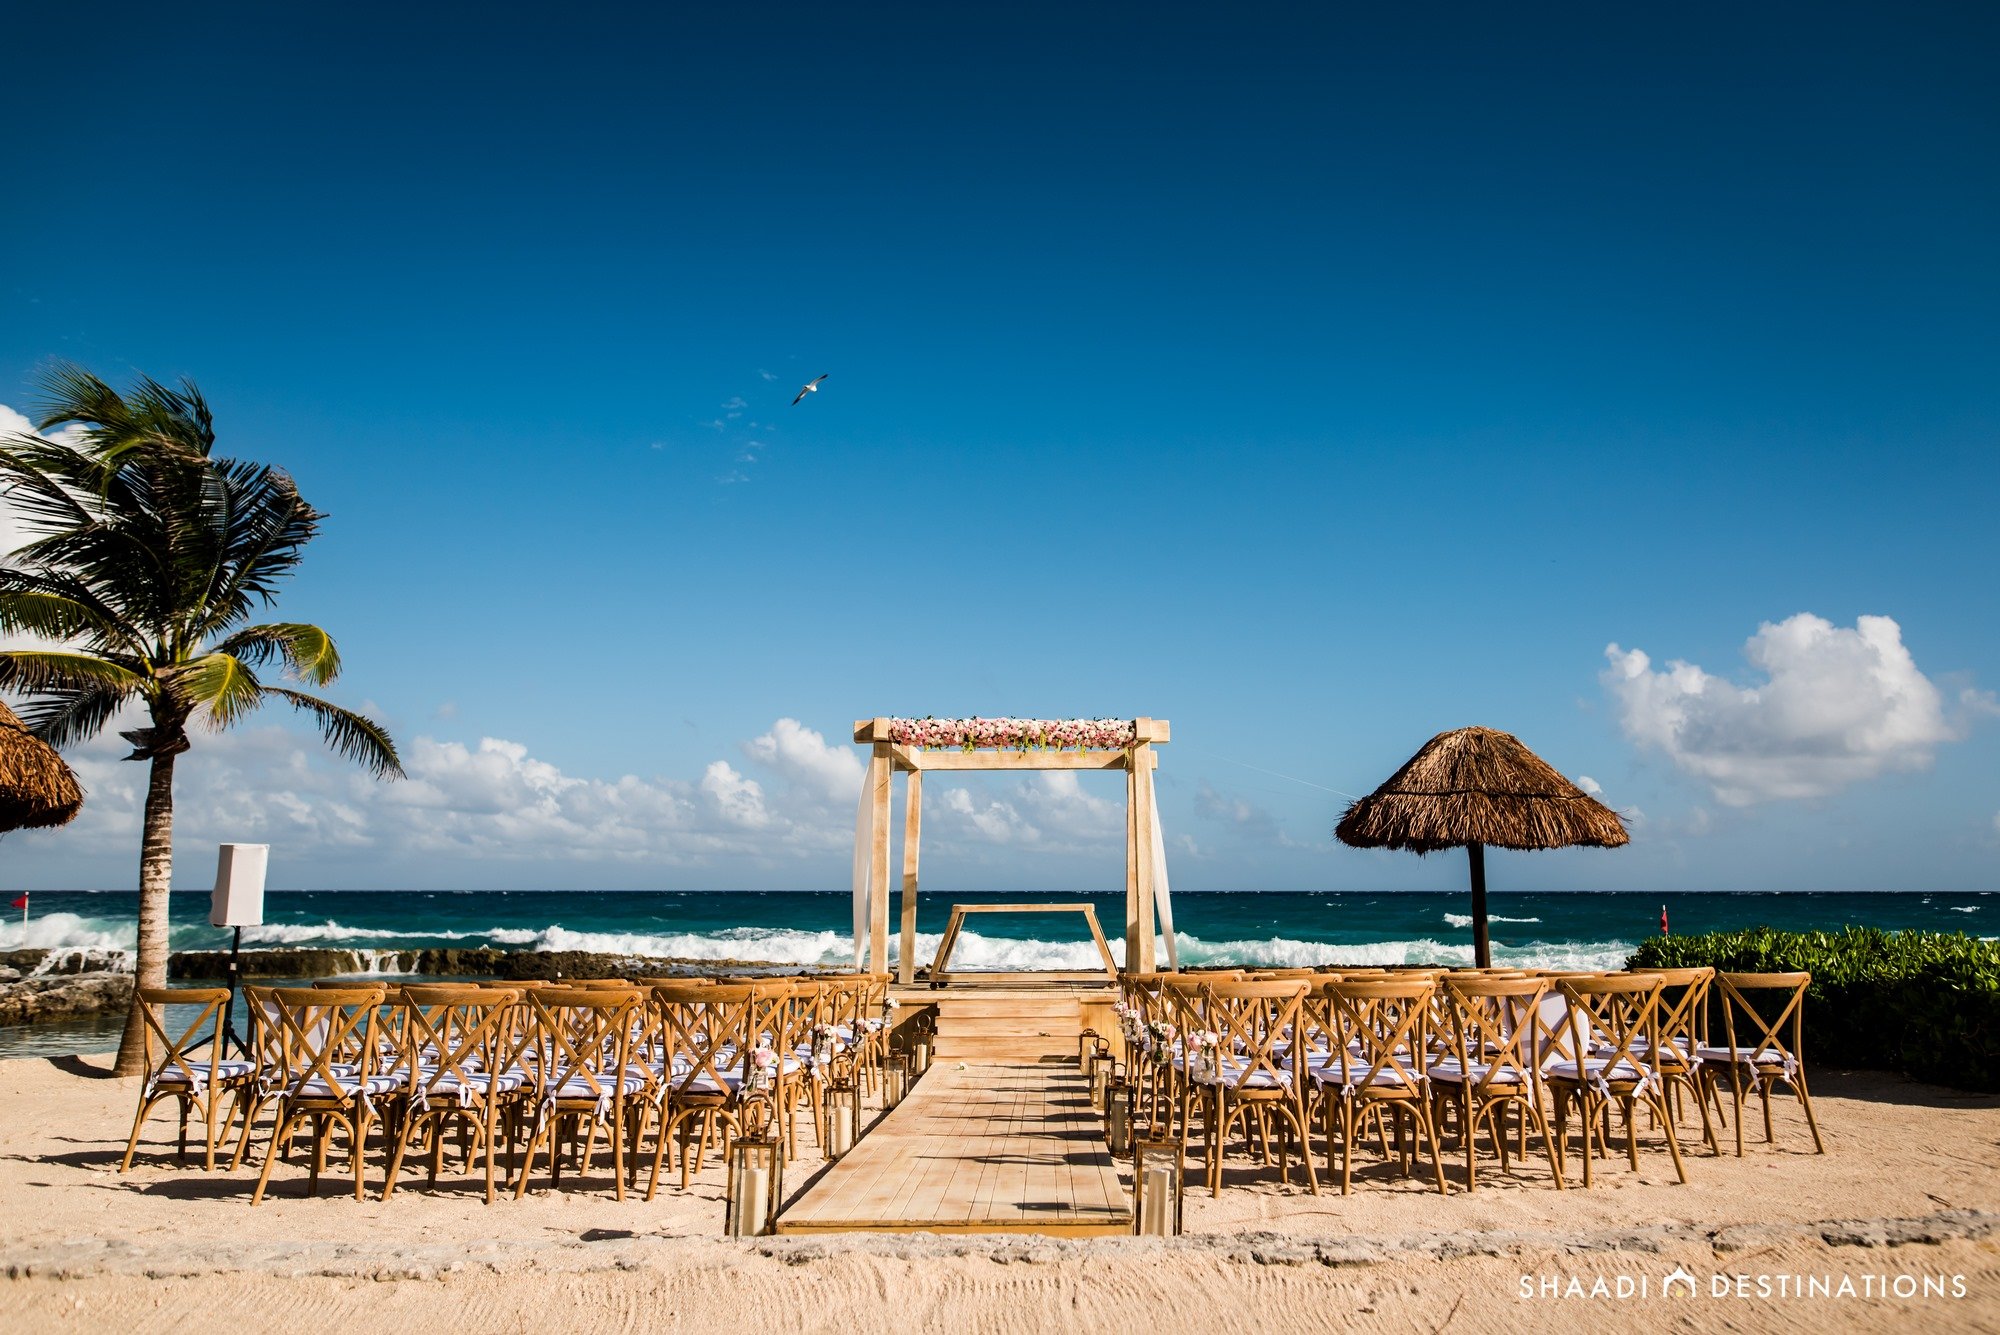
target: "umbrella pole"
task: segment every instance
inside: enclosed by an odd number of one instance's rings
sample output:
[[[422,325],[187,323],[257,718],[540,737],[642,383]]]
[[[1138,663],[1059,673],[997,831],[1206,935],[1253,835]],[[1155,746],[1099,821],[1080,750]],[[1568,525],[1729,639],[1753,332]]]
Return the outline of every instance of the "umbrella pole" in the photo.
[[[1483,969],[1491,967],[1491,955],[1488,924],[1483,843],[1472,843],[1467,846],[1470,870],[1472,927],[1476,966]]]

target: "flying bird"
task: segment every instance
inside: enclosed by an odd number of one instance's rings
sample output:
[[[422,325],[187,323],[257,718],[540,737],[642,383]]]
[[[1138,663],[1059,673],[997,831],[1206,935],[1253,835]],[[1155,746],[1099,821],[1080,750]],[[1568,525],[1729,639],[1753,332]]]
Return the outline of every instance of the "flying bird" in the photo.
[[[823,373],[802,386],[792,402],[794,407],[809,394],[818,391],[821,382],[827,378],[827,374]]]

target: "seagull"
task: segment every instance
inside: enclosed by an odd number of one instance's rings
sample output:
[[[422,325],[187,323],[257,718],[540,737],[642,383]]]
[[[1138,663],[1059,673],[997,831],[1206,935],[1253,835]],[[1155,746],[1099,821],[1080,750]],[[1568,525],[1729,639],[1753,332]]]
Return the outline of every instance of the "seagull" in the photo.
[[[792,402],[794,407],[809,394],[818,391],[821,382],[827,378],[827,373],[822,374],[803,385]]]

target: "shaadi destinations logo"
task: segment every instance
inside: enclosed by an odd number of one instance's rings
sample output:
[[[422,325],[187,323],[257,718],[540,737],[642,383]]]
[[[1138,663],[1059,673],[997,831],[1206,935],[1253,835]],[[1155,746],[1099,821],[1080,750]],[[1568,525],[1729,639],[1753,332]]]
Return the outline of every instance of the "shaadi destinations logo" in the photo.
[[[1697,1299],[1817,1300],[1864,1299],[1910,1300],[1966,1298],[1969,1289],[1964,1275],[1926,1272],[1798,1273],[1733,1273],[1716,1271],[1703,1278],[1680,1264],[1660,1278],[1647,1274],[1522,1274],[1516,1296],[1523,1301],[1566,1300],[1631,1301]]]

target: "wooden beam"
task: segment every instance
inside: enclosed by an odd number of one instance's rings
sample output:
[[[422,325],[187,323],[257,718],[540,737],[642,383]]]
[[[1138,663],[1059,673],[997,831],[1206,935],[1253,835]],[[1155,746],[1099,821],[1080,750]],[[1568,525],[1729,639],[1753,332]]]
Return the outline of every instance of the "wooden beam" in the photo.
[[[1166,743],[1171,741],[1171,729],[1169,721],[1142,716],[1135,719],[1135,739],[1140,742]]]
[[[1135,945],[1139,930],[1138,911],[1139,877],[1139,846],[1137,769],[1127,771],[1126,794],[1127,799],[1125,888],[1126,894],[1125,913],[1126,971],[1134,973],[1138,969]]]
[[[890,720],[887,716],[871,719],[857,720],[854,725],[854,741],[861,744],[878,743],[885,743],[891,740],[889,733]]]
[[[1086,751],[938,750],[908,750],[906,754],[915,768],[926,770],[971,771],[1048,770],[1120,770],[1128,768],[1132,761],[1128,751],[1090,750]]]
[[[869,909],[870,927],[870,946],[867,960],[869,972],[884,973],[887,968],[887,940],[890,891],[890,806],[892,771],[887,743],[877,743],[871,763],[870,773],[872,804],[871,888]]]
[[[1135,766],[1133,777],[1137,800],[1132,804],[1137,862],[1137,933],[1136,950],[1128,943],[1128,968],[1149,974],[1155,970],[1155,874],[1151,836],[1155,796],[1151,767],[1154,756],[1150,743],[1140,742],[1134,759],[1143,758],[1144,762]]]
[[[906,779],[906,817],[903,848],[903,874],[901,891],[900,940],[898,979],[904,986],[913,983],[916,964],[914,957],[917,921],[918,872],[920,851],[922,771],[911,771]]]

